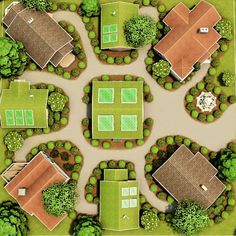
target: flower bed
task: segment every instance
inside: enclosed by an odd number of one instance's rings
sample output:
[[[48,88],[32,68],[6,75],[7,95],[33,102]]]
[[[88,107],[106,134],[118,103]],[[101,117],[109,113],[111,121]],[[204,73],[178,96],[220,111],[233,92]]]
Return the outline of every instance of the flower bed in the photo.
[[[38,154],[38,152],[42,151],[45,153],[54,160],[57,165],[69,176],[70,176],[72,180],[78,181],[79,177],[80,171],[83,165],[83,157],[79,150],[79,148],[69,141],[66,141],[59,140],[55,141],[50,141],[47,143],[42,143],[36,147],[32,148],[30,152],[27,155],[25,160],[30,161],[34,156]]]
[[[143,125],[143,132],[144,138],[142,139],[131,139],[127,140],[123,139],[119,142],[115,142],[111,139],[107,139],[97,140],[91,138],[92,129],[91,124],[91,118],[87,117],[82,120],[82,129],[84,137],[89,141],[92,146],[107,149],[113,148],[114,149],[120,149],[125,148],[129,149],[134,147],[143,145],[149,136],[150,136],[153,124],[153,120],[152,118],[148,118],[144,120]],[[84,87],[84,95],[82,99],[85,104],[90,104],[92,100],[92,81],[96,80],[105,81],[143,81],[143,77],[136,77],[129,75],[119,76],[121,75],[102,75],[102,76],[94,78],[91,82]],[[153,96],[151,92],[150,87],[144,82],[143,90],[144,92],[143,96],[145,101],[148,102],[152,102],[153,100]]]
[[[52,64],[48,64],[47,68],[42,71],[46,71],[50,73],[54,73],[58,75],[63,77],[65,79],[72,80],[77,79],[82,72],[86,69],[87,62],[86,57],[86,55],[83,48],[82,42],[78,33],[75,29],[75,26],[65,21],[61,21],[59,22],[58,22],[60,26],[66,30],[72,37],[73,39],[72,44],[74,47],[72,53],[75,57],[74,61],[69,67],[65,68],[59,65],[55,68]],[[32,71],[39,69],[36,64],[32,61],[28,64],[28,69]]]
[[[49,96],[53,93],[55,92],[60,94],[64,96],[65,100],[65,105],[62,111],[56,112],[52,111],[52,110],[49,104],[47,104],[48,114],[48,128],[40,129],[42,128],[33,128],[16,130],[16,131],[24,140],[35,135],[47,134],[51,132],[59,131],[67,125],[69,116],[70,109],[69,108],[69,98],[61,88],[57,87],[52,84],[48,84],[40,83],[41,84],[31,85],[32,90],[33,89],[48,89],[49,91]],[[6,149],[5,154],[7,166],[11,164],[14,157],[14,152],[9,150],[6,145]]]

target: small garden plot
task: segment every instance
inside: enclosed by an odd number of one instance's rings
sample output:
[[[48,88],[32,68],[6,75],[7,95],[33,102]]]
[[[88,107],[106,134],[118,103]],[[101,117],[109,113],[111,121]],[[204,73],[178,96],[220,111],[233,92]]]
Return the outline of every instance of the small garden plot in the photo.
[[[46,69],[44,69],[44,70],[50,73],[54,73],[66,79],[71,80],[77,79],[82,72],[86,69],[87,62],[86,55],[83,48],[82,42],[78,33],[75,29],[75,26],[65,21],[61,21],[57,23],[71,35],[73,39],[72,43],[73,47],[72,55],[74,55],[75,59],[72,64],[65,68],[60,65],[56,67],[50,64],[49,63]],[[37,65],[33,62],[30,62],[28,66],[30,70],[34,71],[37,69]]]
[[[68,122],[70,109],[69,108],[69,98],[61,88],[57,87],[52,84],[46,84],[43,83],[39,84],[31,85],[31,89],[48,89],[49,91],[47,108],[48,110],[48,128],[41,129],[41,128],[18,129],[18,130],[8,132],[4,137],[5,141],[6,148],[5,154],[6,158],[5,162],[7,166],[11,164],[14,157],[15,151],[19,150],[23,144],[24,140],[35,135],[47,134],[51,132],[55,132],[60,130],[66,126]],[[32,115],[30,111],[26,111],[24,115],[26,122],[31,122]],[[22,117],[22,113],[23,112],[19,111],[16,118],[16,122],[20,122]],[[11,114],[12,115],[10,111],[8,115],[10,119]],[[9,136],[8,140],[7,142],[5,138]],[[12,139],[16,139],[15,142],[11,141]]]
[[[64,170],[66,174],[76,181],[79,179],[79,174],[81,169],[83,165],[83,157],[78,147],[77,147],[69,141],[66,141],[59,140],[55,141],[51,141],[47,143],[43,143],[36,147],[31,149],[31,152],[27,154],[26,159],[28,161],[30,161],[34,156],[38,154],[38,152],[42,151],[45,153],[54,160],[57,165]]]
[[[115,148],[132,148],[143,144],[150,134],[153,122],[152,118],[148,118],[142,123],[143,109],[143,101],[151,102],[153,99],[149,86],[145,83],[141,77],[136,77],[129,75],[122,76],[116,75],[109,76],[104,74],[103,76],[94,78],[89,84],[84,87],[84,91],[83,102],[87,104],[93,103],[87,108],[93,107],[92,112],[88,110],[88,114],[92,113],[91,117],[87,117],[82,120],[82,128],[84,136],[94,147],[101,147],[106,149]],[[119,81],[124,81],[124,83],[116,83]]]

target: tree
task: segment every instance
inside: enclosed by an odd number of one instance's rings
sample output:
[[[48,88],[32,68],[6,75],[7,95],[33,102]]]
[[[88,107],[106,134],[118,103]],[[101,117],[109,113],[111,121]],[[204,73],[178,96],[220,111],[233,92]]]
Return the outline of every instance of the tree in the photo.
[[[219,21],[216,25],[216,27],[215,27],[218,32],[221,36],[223,38],[230,40],[232,39],[233,35],[232,33],[233,29],[231,21],[227,19],[223,19]]]
[[[222,150],[220,153],[220,155],[218,163],[218,169],[221,177],[228,181],[231,181],[236,180],[236,153],[233,152],[229,150]]]
[[[102,231],[101,226],[99,222],[95,220],[94,219],[93,217],[84,215],[85,216],[81,216],[76,223],[73,228],[73,236],[83,236],[87,235],[92,236],[102,236]]]
[[[153,75],[157,76],[161,78],[164,78],[170,74],[170,65],[167,61],[160,59],[162,60],[160,60],[152,65],[152,69]]]
[[[142,15],[136,15],[138,16],[133,16],[131,19],[126,22],[125,21],[124,30],[125,35],[128,45],[135,48],[142,47],[150,43],[155,38],[156,34],[156,27],[155,23],[151,17]]]
[[[22,211],[18,205],[10,201],[5,201],[0,204],[0,235],[5,236],[24,236],[28,235],[28,220],[26,216],[23,211]]]
[[[24,140],[22,136],[17,132],[16,131],[13,131],[9,132],[5,135],[4,140],[4,144],[7,146],[8,150],[15,152],[15,151],[19,150],[22,146],[24,142]]]
[[[62,111],[67,101],[66,96],[63,95],[63,94],[56,92],[52,92],[49,97],[48,99],[48,103],[50,106],[52,111],[57,112],[58,112]]]
[[[28,62],[28,57],[26,53],[25,49],[22,43],[20,42],[14,41],[7,38],[1,37],[0,40],[0,78],[8,78],[12,76],[18,76],[22,75]]]
[[[202,207],[196,203],[190,200],[186,200],[186,201],[179,202],[174,213],[173,217],[171,221],[171,224],[174,229],[175,230],[181,234],[189,235],[193,235],[195,234],[208,225],[209,221],[209,218],[206,211],[202,209]]]
[[[142,213],[141,220],[141,224],[144,228],[144,229],[148,231],[152,231],[156,229],[158,225],[158,221],[159,221],[158,217],[156,213],[150,210],[146,210]]]
[[[100,14],[100,5],[98,0],[83,0],[82,5],[81,3],[81,8],[84,15],[88,17],[97,16]]]
[[[26,7],[34,10],[41,11],[47,11],[51,10],[52,2],[49,0],[20,0],[20,3]]]
[[[72,182],[71,183],[59,184],[61,183],[56,183],[50,186],[45,190],[43,190],[42,195],[43,204],[45,209],[49,214],[57,216],[60,216],[66,213],[72,212],[74,210],[76,198],[77,198],[76,188],[76,184]]]
[[[235,74],[234,74],[230,72],[226,72],[222,74],[222,82],[225,86],[229,87],[234,85],[235,83]]]

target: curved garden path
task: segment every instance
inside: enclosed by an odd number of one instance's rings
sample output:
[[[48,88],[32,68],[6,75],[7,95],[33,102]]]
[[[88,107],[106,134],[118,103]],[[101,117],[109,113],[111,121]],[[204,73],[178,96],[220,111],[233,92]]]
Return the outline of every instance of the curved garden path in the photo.
[[[66,20],[74,24],[81,37],[88,60],[87,68],[77,80],[73,81],[67,81],[53,74],[42,72],[32,72],[28,71],[19,79],[24,79],[36,83],[42,82],[47,83],[51,83],[63,88],[70,98],[70,117],[68,125],[60,131],[39,136],[32,137],[26,140],[22,149],[16,153],[16,160],[23,160],[32,147],[36,146],[43,142],[61,139],[69,140],[76,144],[80,149],[84,157],[84,164],[78,184],[80,198],[77,207],[78,212],[90,214],[97,214],[97,205],[87,203],[84,197],[84,188],[92,171],[100,161],[113,159],[116,160],[122,159],[132,161],[135,165],[138,180],[140,184],[140,190],[146,197],[150,203],[161,211],[166,211],[168,207],[167,203],[156,198],[156,196],[150,191],[144,175],[145,155],[153,143],[162,136],[178,134],[186,136],[207,147],[213,150],[217,150],[222,147],[229,141],[235,137],[235,130],[228,124],[234,124],[236,117],[235,106],[230,106],[224,114],[218,121],[207,125],[194,121],[185,110],[183,105],[184,97],[189,88],[196,84],[205,75],[209,65],[204,65],[194,78],[184,86],[174,92],[166,91],[159,86],[157,84],[146,71],[144,61],[148,47],[139,50],[139,57],[137,61],[129,65],[119,66],[105,65],[100,63],[93,52],[83,24],[79,16],[69,12],[58,12],[54,14],[55,20]],[[152,134],[143,146],[128,150],[105,150],[94,148],[85,140],[81,131],[81,121],[86,115],[86,105],[82,103],[83,88],[92,78],[102,74],[132,74],[144,77],[146,82],[150,85],[155,100],[149,104],[145,103],[145,117],[153,117],[154,123]]]

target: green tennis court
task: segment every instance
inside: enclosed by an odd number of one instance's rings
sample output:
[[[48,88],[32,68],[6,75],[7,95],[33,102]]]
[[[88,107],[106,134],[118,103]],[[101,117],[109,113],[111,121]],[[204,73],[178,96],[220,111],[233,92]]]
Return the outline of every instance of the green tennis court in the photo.
[[[114,119],[113,115],[99,115],[98,118],[98,130],[101,131],[114,131]]]
[[[121,102],[124,103],[137,103],[137,89],[135,88],[122,88],[121,91]]]
[[[114,101],[114,89],[112,88],[99,88],[98,95],[98,103],[113,103]]]
[[[137,115],[122,115],[121,118],[121,131],[137,131]]]

